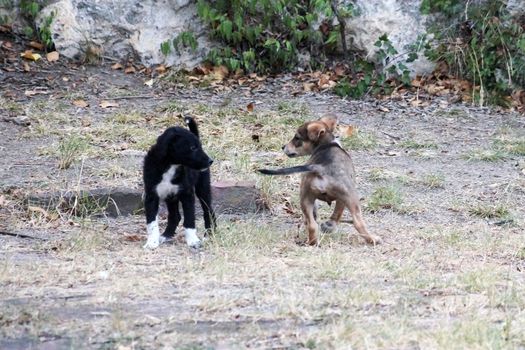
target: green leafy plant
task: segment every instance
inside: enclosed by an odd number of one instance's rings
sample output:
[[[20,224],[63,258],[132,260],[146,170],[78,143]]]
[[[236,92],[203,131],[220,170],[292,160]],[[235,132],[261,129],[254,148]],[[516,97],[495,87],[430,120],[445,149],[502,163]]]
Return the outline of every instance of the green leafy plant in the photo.
[[[13,1],[11,0],[0,0],[0,10],[5,9],[9,11],[10,10],[13,8]],[[9,24],[10,23],[12,19],[7,15],[0,15],[0,25],[7,24]]]
[[[82,137],[78,135],[72,135],[68,137],[61,140],[58,146],[57,151],[59,158],[59,163],[58,165],[59,169],[68,169],[74,162],[80,158],[89,147],[88,141]]]
[[[37,34],[38,32],[38,38],[47,49],[51,49],[53,47],[53,43],[51,29],[51,25],[55,17],[55,12],[53,11],[47,16],[43,19],[43,23],[42,24],[38,29]]]
[[[352,14],[352,6],[339,8],[331,1],[322,0],[306,1],[293,0],[289,1],[271,0],[254,1],[250,0],[240,0],[228,1],[224,0],[212,1],[199,0],[197,6],[199,16],[211,27],[213,37],[223,42],[225,47],[211,50],[207,58],[213,65],[225,65],[232,71],[242,69],[248,72],[259,72],[263,73],[284,71],[295,67],[298,61],[298,52],[303,49],[312,53],[313,60],[312,64],[321,64],[324,56],[335,49],[342,21],[339,25],[332,25],[332,19],[336,16],[341,19]]]
[[[189,48],[191,51],[195,51],[198,47],[198,43],[194,35],[191,31],[182,31],[177,37],[171,41],[169,40],[162,42],[160,47],[162,54],[166,56],[172,52],[172,48],[180,54],[180,51],[185,48]]]
[[[425,53],[428,58],[437,62],[445,62],[449,69],[450,74],[469,80],[474,85],[473,98],[479,105],[496,104],[506,106],[510,103],[508,97],[515,88],[525,85],[525,29],[519,19],[511,17],[506,8],[506,2],[499,0],[489,0],[477,3],[472,3],[468,6],[457,0],[424,0],[421,6],[421,11],[425,13],[436,13],[438,19],[435,25],[431,27],[430,32],[434,35],[434,39],[430,42]]]
[[[394,47],[386,34],[382,34],[375,43],[377,50],[376,57],[378,62],[374,63],[363,59],[358,59],[355,65],[355,79],[350,80],[345,78],[338,82],[334,90],[339,96],[350,96],[354,98],[359,98],[369,93],[375,94],[390,94],[395,86],[395,82],[399,81],[405,85],[410,85],[410,72],[404,63],[411,62],[417,58],[417,54],[412,48],[408,53],[400,54]]]
[[[36,19],[42,8],[47,2],[45,1],[21,0],[19,4],[20,12],[23,17],[27,19],[30,24],[31,25],[24,28],[24,34],[29,37],[37,39],[45,46],[46,50],[53,47],[52,37],[50,28],[55,16],[54,11],[44,18],[41,25],[37,27]]]

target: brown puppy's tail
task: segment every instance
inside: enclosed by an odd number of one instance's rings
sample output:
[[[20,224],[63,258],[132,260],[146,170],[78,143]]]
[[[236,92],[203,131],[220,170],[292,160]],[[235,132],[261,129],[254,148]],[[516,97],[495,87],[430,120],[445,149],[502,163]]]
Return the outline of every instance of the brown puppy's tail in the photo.
[[[258,169],[259,172],[266,175],[287,175],[296,173],[311,172],[318,172],[319,168],[315,165],[313,165],[309,164],[311,165],[306,165],[296,166],[288,168],[277,169],[273,170],[267,169]]]
[[[191,132],[198,138],[200,138],[197,124],[194,119],[190,116],[186,116],[185,115],[184,120],[188,127]]]

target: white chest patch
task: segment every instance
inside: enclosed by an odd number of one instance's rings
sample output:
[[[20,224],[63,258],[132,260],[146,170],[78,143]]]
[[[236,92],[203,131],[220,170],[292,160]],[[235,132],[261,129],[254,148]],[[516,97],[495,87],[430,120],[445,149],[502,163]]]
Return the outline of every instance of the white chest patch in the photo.
[[[179,189],[178,185],[172,183],[171,181],[179,165],[172,165],[162,176],[162,180],[156,187],[156,191],[160,199],[162,200],[172,194],[177,194]]]

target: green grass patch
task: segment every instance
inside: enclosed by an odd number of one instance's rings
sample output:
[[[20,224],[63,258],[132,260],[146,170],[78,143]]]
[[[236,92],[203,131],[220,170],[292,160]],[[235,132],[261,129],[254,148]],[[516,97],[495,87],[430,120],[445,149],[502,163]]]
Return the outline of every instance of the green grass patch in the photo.
[[[393,186],[383,186],[375,189],[367,203],[367,210],[372,212],[376,212],[382,209],[390,209],[396,211],[402,211],[403,201],[400,191],[397,187]]]
[[[436,149],[437,147],[438,146],[434,143],[428,142],[420,142],[413,140],[405,140],[401,142],[400,141],[399,146],[406,149],[417,149],[415,150],[424,149]]]
[[[486,219],[501,219],[508,218],[511,212],[508,206],[499,203],[493,204],[479,203],[472,205],[468,208],[468,212],[470,215]]]
[[[444,175],[440,174],[427,174],[420,179],[420,183],[425,186],[429,188],[443,188],[444,186],[445,179]]]
[[[377,138],[373,135],[359,130],[355,132],[349,137],[341,139],[342,144],[345,149],[356,150],[371,150],[377,147],[378,143]]]
[[[69,136],[64,137],[59,143],[57,149],[57,153],[59,160],[58,168],[62,169],[68,169],[74,162],[79,160],[86,152],[90,147],[89,143],[85,137],[78,135],[74,134]]]

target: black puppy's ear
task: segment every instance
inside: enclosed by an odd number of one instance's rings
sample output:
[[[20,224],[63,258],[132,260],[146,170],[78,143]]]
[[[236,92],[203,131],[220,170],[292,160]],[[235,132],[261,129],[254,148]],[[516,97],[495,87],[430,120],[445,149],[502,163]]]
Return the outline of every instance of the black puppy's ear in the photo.
[[[167,158],[169,154],[169,148],[170,144],[174,139],[176,137],[175,134],[167,130],[157,138],[157,141],[154,147],[155,149],[155,153],[158,158],[162,160]]]
[[[194,119],[190,116],[186,116],[185,115],[184,120],[189,129],[193,134],[199,138],[199,133],[197,124]]]

